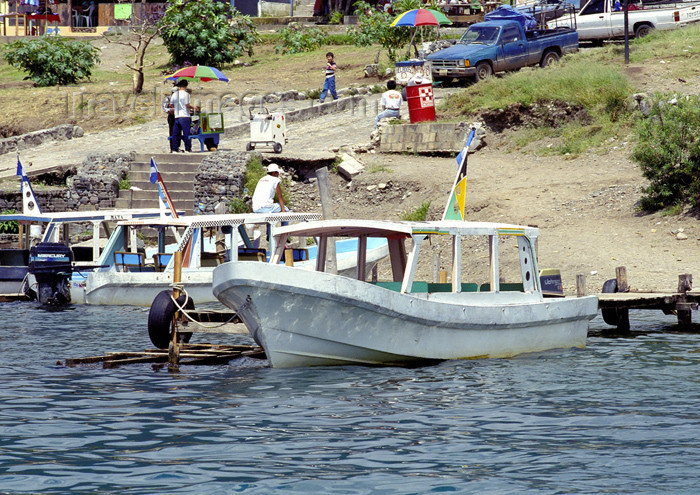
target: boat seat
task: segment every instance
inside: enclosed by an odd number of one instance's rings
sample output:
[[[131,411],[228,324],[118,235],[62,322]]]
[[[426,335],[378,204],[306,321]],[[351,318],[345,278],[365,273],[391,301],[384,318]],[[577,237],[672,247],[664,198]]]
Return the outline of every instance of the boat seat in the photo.
[[[155,270],[158,272],[163,272],[170,261],[173,255],[172,253],[157,253],[152,256],[154,262]]]
[[[146,265],[145,260],[145,255],[140,252],[130,252],[118,251],[114,253],[115,265],[123,271],[128,272],[148,272],[155,271],[155,267]]]
[[[375,282],[370,282],[371,284],[387,289],[398,292],[401,290],[402,282],[390,281],[379,281]],[[428,293],[428,283],[423,281],[416,281],[412,283],[411,293]]]
[[[447,293],[452,292],[452,283],[428,283],[428,293]],[[461,283],[461,292],[478,292],[479,290],[478,284],[474,283]]]
[[[264,262],[267,261],[266,255],[267,251],[263,248],[243,247],[238,247],[238,261],[260,261]]]
[[[215,267],[225,262],[224,256],[217,253],[207,252],[201,252],[201,267]]]
[[[293,254],[293,261],[296,262],[307,261],[309,258],[308,248],[292,248]],[[285,254],[284,251],[280,261],[285,262]]]
[[[28,249],[0,249],[0,266],[27,266],[29,262],[30,250]]]
[[[513,292],[511,291],[520,292],[524,292],[523,283],[499,283],[501,293],[502,292]],[[490,283],[485,283],[480,286],[479,290],[482,292],[489,292],[491,291],[490,287]]]

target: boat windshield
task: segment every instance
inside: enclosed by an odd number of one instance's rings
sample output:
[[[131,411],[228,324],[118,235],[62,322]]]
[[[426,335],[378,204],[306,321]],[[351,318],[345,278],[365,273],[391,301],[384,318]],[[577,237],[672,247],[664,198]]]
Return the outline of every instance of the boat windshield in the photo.
[[[464,34],[459,41],[460,44],[479,44],[492,45],[497,43],[500,31],[500,27],[496,26],[471,26]]]

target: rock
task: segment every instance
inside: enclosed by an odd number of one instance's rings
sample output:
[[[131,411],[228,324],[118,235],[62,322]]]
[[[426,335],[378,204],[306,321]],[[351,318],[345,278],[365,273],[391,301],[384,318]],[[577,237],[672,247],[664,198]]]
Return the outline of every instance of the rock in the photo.
[[[364,170],[364,166],[357,160],[348,154],[343,152],[340,156],[342,160],[338,167],[338,172],[344,177],[348,180],[352,180],[356,176]]]
[[[379,190],[383,190],[387,188],[387,184],[385,183],[379,183],[377,186]]]
[[[377,185],[369,185],[371,186],[367,186],[366,190],[369,192],[370,192],[377,188]]]
[[[687,240],[688,238],[688,236],[684,233],[683,232],[680,232],[676,235],[676,239],[679,240]]]

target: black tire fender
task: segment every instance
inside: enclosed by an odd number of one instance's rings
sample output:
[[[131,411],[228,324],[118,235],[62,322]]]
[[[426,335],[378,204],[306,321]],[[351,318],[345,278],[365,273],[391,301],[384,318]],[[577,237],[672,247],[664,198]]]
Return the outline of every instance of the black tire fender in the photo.
[[[154,346],[160,349],[167,349],[170,343],[172,318],[177,309],[171,297],[173,292],[169,290],[163,290],[157,295],[152,304],[149,311],[148,322],[148,329],[149,337]],[[190,297],[184,307],[187,311],[195,309],[194,301]],[[191,339],[192,333],[180,333],[181,339],[185,344]],[[177,300],[178,303],[181,307],[185,303],[186,297],[183,293]]]
[[[618,321],[617,310],[614,308],[603,308],[601,310],[602,316],[605,322],[610,325],[614,326],[618,326]],[[603,284],[602,291],[604,293],[614,293],[618,292],[617,282],[616,279],[609,279]]]

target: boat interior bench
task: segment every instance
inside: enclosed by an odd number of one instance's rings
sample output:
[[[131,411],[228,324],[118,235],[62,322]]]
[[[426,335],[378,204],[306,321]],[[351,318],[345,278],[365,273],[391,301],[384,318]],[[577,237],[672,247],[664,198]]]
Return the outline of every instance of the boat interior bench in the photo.
[[[238,247],[238,261],[261,261],[265,263],[267,254],[266,249],[262,248],[244,247]]]
[[[292,248],[293,258],[293,262],[307,261],[309,258],[308,248]],[[287,249],[286,249],[281,258],[281,263],[286,261],[285,257]]]
[[[120,271],[131,272],[155,272],[155,266],[151,265],[146,265],[145,260],[145,254],[140,252],[128,252],[118,251],[114,253],[115,264]]]
[[[417,281],[413,283],[410,293],[436,293],[443,292],[447,293],[452,292],[452,283],[431,283],[423,281]],[[479,286],[475,283],[462,283],[461,292],[490,292],[490,284],[486,283]],[[399,292],[401,289],[402,282],[388,281],[379,281],[375,282],[371,282],[371,284],[391,290]],[[500,292],[516,291],[523,292],[523,283],[500,283]]]
[[[0,249],[0,266],[27,266],[29,262],[30,250],[28,249],[18,250],[20,249]]]
[[[157,253],[152,256],[154,263],[155,271],[160,272],[164,271],[173,255],[172,253]]]

